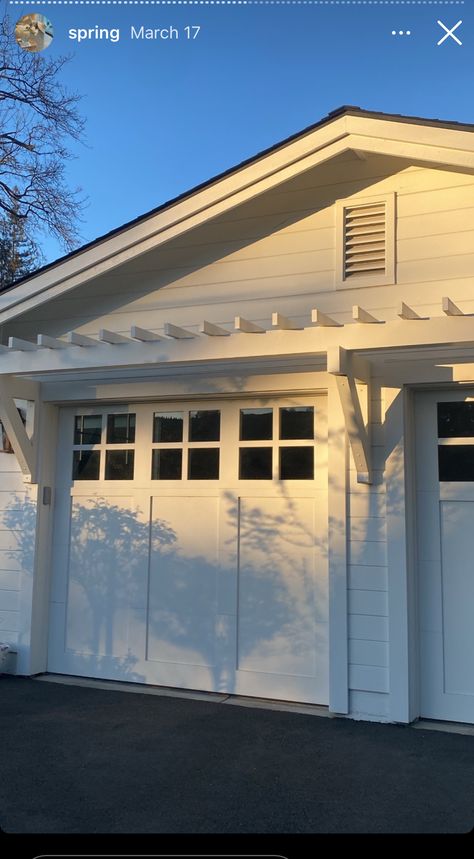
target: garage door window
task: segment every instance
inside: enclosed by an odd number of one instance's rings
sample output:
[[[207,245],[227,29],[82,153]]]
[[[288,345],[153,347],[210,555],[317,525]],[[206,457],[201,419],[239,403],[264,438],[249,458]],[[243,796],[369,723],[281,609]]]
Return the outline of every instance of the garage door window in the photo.
[[[73,480],[99,480],[100,470],[100,452],[89,450],[75,450],[73,453]]]
[[[128,414],[119,413],[121,414],[109,414],[107,418],[107,444],[133,444],[135,441],[135,437],[136,415],[132,413]]]
[[[134,450],[107,450],[105,464],[105,480],[133,480],[134,474]]]
[[[102,414],[75,416],[73,443],[74,443],[72,476],[73,480],[100,480],[101,452],[92,446],[100,445],[102,438]]]
[[[269,408],[240,409],[240,441],[247,442],[239,448],[239,480],[270,480],[276,477],[281,480],[314,480],[314,408],[307,406],[283,407],[277,410]],[[274,474],[274,463],[279,472]],[[308,440],[313,442],[310,446]],[[301,443],[306,439],[306,444]]]
[[[136,419],[136,414],[122,412],[105,415],[100,414],[88,415],[76,415],[74,425],[73,480],[98,480],[102,478],[106,480],[134,480],[134,450]],[[119,444],[124,449],[116,449]]]
[[[156,449],[152,451],[152,480],[181,480],[182,474],[182,449],[174,449],[166,450]]]
[[[218,480],[220,471],[220,450],[221,414],[219,410],[192,410],[184,412],[155,412],[153,418],[153,442],[151,474],[153,480]]]
[[[102,426],[102,415],[79,415],[75,418],[74,441],[74,445],[85,445],[100,444],[101,440]]]
[[[183,441],[183,412],[159,412],[154,414],[153,437],[153,442],[170,443]]]
[[[464,482],[474,482],[474,402],[441,402],[437,404],[438,432],[438,455],[439,481]]]

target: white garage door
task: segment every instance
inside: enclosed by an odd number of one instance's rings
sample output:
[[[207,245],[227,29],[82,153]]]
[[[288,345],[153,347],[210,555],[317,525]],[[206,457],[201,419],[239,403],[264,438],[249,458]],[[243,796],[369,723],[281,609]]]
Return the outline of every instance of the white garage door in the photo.
[[[417,394],[416,410],[417,430],[416,436],[419,584],[420,665],[421,685],[421,716],[474,723],[474,422],[474,392],[452,392]]]
[[[61,410],[55,507],[48,671],[53,672],[325,704],[328,700],[327,518],[327,436],[326,397],[267,402],[261,400],[96,406]]]

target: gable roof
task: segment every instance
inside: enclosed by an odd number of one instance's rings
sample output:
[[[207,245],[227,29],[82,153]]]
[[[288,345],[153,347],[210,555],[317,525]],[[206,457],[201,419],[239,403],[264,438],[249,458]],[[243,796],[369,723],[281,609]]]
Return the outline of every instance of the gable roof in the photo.
[[[318,163],[351,149],[375,153],[383,152],[410,158],[409,147],[414,151],[411,157],[419,160],[474,172],[474,124],[365,110],[357,106],[346,105],[338,108],[315,123],[170,200],[14,282],[0,293],[0,323],[32,308],[31,295],[45,293],[43,300],[47,301],[55,296],[49,293],[53,287],[69,281],[69,289],[78,285],[77,277],[92,268],[97,275],[98,263],[115,256],[116,260],[112,268],[124,261],[123,256],[124,246],[116,241],[128,233],[130,240],[125,251],[142,243],[145,237],[132,235],[179,207],[187,210],[174,221],[176,225],[212,208],[212,201],[207,199],[198,204],[202,195],[209,197],[220,187],[224,193],[217,202],[221,202],[229,196],[229,189],[223,188],[241,175],[244,181],[231,190],[230,196],[238,197],[239,191],[247,191],[255,185],[255,195],[267,188],[256,190],[262,179],[274,179],[275,186],[289,177],[287,168],[295,167],[294,173],[308,169],[307,155],[324,152]],[[163,231],[151,229],[148,238]],[[151,247],[143,247],[138,253],[145,253]],[[258,171],[266,162],[268,169]],[[284,152],[289,158],[278,158]],[[396,129],[397,125],[403,126],[402,132]],[[85,275],[80,282],[90,279]],[[16,306],[16,312],[7,312]],[[218,212],[208,215],[213,218]],[[235,206],[244,200],[237,200]]]

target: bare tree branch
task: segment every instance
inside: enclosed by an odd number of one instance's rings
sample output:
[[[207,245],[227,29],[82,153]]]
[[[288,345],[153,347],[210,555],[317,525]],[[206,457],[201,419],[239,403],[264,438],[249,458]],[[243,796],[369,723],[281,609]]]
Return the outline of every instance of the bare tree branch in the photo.
[[[77,227],[79,216],[84,204],[80,190],[68,188],[65,176],[65,165],[72,156],[69,147],[71,141],[83,140],[84,121],[78,112],[79,95],[66,90],[59,80],[62,69],[71,58],[66,56],[49,59],[41,53],[33,53],[22,50],[16,43],[10,19],[6,14],[0,24],[0,210],[22,222],[27,222],[28,232],[32,235],[39,231],[53,234],[67,250],[74,249],[80,239]]]

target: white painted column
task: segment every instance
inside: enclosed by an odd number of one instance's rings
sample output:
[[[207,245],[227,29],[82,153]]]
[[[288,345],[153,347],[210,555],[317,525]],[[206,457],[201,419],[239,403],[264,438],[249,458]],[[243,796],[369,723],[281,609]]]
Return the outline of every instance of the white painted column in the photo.
[[[404,389],[399,387],[385,388],[386,492],[388,585],[389,643],[390,709],[390,719],[399,722],[408,722],[415,718],[410,695],[410,677],[412,673],[413,644],[410,632],[410,610],[412,601],[409,597],[409,575],[407,529],[409,521],[414,532],[414,512],[413,498],[406,481],[410,470],[407,458],[407,440],[405,415],[407,395]],[[410,570],[412,582],[414,570]]]
[[[28,610],[30,614],[29,656],[27,662],[19,673],[36,674],[46,671],[49,618],[49,594],[50,588],[54,495],[57,436],[58,410],[55,406],[39,402],[38,427],[38,451],[42,452],[38,459],[38,483],[36,487],[36,535],[30,535],[32,546],[31,570],[24,570],[22,577],[22,598],[24,606],[24,624]]]
[[[335,377],[330,377],[328,381],[328,551],[329,573],[329,710],[336,713],[348,713],[349,706],[348,683],[348,627],[347,604],[347,542],[346,538],[347,518],[347,485],[348,477],[347,460],[348,450],[344,416]]]

